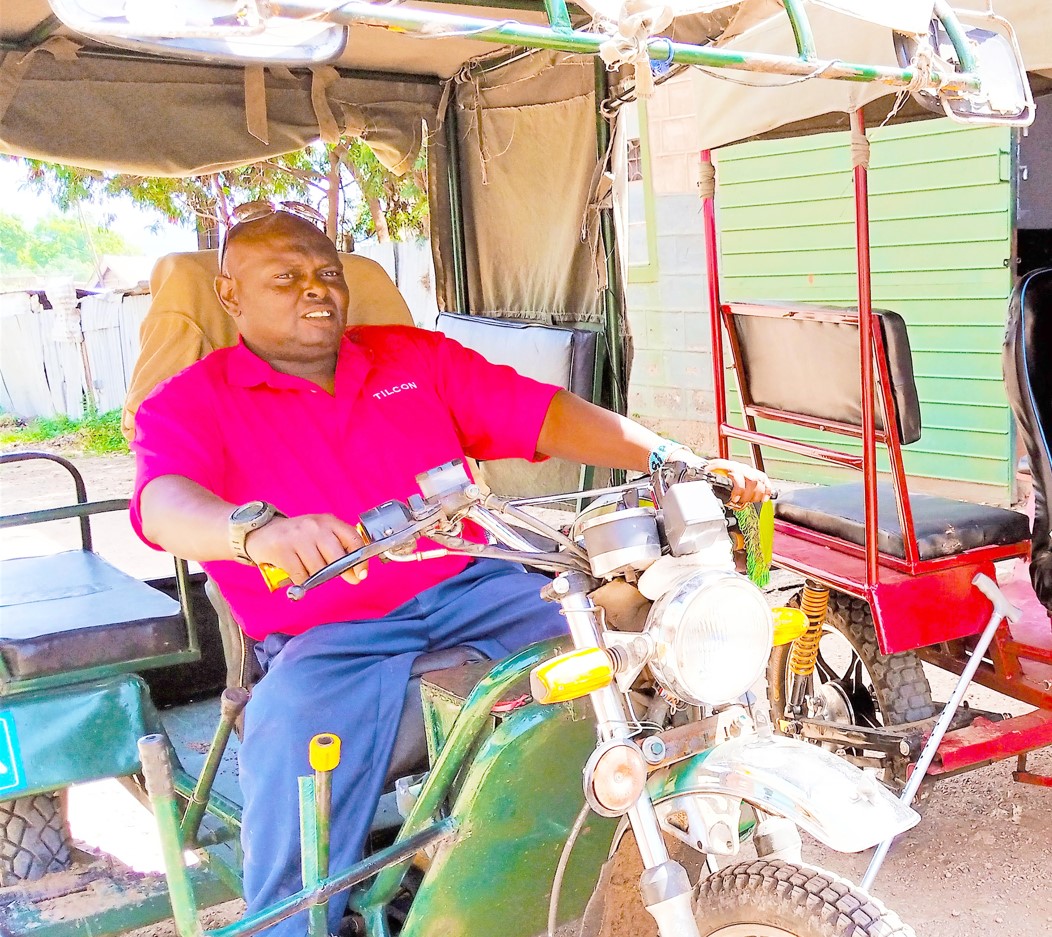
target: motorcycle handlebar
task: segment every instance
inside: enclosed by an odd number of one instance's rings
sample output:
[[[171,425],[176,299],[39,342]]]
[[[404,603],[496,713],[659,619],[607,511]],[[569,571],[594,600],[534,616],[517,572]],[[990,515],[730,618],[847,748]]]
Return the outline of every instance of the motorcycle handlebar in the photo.
[[[341,575],[356,566],[404,544],[410,539],[414,539],[427,527],[434,522],[434,516],[415,522],[411,527],[363,546],[317,571],[299,585],[288,585],[287,597],[293,601],[299,601],[312,589]],[[724,474],[711,472],[701,468],[684,465],[677,480],[701,480],[707,482],[724,505],[728,504],[734,488],[733,480]],[[289,582],[288,573],[276,567],[261,565],[260,570],[271,592]],[[778,493],[772,489],[770,496],[774,500]]]

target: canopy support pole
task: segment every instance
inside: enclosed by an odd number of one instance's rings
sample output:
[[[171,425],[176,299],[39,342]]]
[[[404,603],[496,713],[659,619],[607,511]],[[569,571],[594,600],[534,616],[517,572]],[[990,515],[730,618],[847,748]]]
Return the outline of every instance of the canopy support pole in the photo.
[[[868,169],[862,160],[856,159],[853,169],[856,224],[856,242],[859,322],[865,528],[866,572],[866,586],[871,589],[879,580],[878,554],[878,511],[874,392],[873,324],[868,192]],[[851,134],[865,137],[865,125],[862,109],[850,113]]]
[[[703,187],[702,200],[706,266],[710,311],[710,330],[712,347],[713,386],[718,456],[722,459],[729,459],[729,439],[723,429],[727,422],[726,379],[724,356],[721,301],[719,278],[718,235],[716,226],[714,196],[715,192],[715,173],[711,150],[701,150],[702,175],[707,178],[711,176],[713,184]]]
[[[599,210],[601,233],[601,243],[606,265],[607,282],[604,292],[606,341],[613,380],[611,388],[611,408],[622,415],[627,412],[627,388],[621,309],[617,298],[624,295],[620,266],[617,259],[613,213],[612,208],[604,207]],[[608,91],[606,65],[598,56],[595,60],[595,86],[597,159],[605,160],[610,140],[610,126],[601,108]]]

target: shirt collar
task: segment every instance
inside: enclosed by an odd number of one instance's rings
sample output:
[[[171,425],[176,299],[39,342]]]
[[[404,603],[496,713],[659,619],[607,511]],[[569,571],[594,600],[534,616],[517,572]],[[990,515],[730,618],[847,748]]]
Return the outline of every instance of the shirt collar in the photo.
[[[232,385],[246,387],[265,385],[280,389],[300,387],[303,379],[280,372],[245,346],[243,338],[239,336],[237,345],[231,348],[227,361],[227,378]],[[371,363],[371,355],[368,350],[354,340],[346,331],[341,339],[337,362],[337,383],[342,385],[350,374]]]

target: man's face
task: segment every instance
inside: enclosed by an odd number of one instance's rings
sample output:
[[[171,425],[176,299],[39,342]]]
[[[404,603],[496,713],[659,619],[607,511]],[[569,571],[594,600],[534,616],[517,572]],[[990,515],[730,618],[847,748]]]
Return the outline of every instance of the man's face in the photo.
[[[336,249],[321,231],[307,221],[284,213],[277,213],[252,223],[231,240],[225,253],[223,274],[216,281],[217,292],[226,311],[236,319],[237,327],[249,348],[266,361],[286,360],[306,363],[324,361],[335,355],[347,323],[348,289]]]

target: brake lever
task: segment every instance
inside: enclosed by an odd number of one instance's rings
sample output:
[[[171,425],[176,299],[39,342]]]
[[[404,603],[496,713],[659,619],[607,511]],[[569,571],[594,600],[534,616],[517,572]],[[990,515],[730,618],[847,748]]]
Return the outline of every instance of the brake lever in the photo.
[[[388,537],[371,542],[327,565],[310,576],[302,584],[289,586],[286,593],[288,598],[293,601],[299,601],[312,589],[334,579],[363,562],[413,541],[437,521],[433,514]]]

